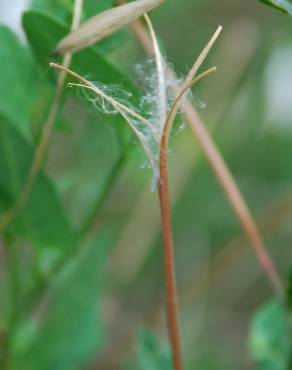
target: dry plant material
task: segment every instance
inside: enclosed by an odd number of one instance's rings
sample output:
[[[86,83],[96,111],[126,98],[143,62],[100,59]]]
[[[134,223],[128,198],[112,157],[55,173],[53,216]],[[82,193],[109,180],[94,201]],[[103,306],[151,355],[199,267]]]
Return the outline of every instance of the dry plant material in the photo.
[[[0,216],[0,232],[10,224],[25,205],[33,189],[34,184],[41,167],[49,145],[53,130],[54,125],[60,106],[61,98],[66,76],[66,72],[62,72],[58,77],[56,89],[53,101],[46,121],[44,124],[39,143],[38,144],[30,167],[29,172],[19,196],[14,206]],[[83,5],[83,0],[75,0],[71,29],[73,30],[78,27],[81,18]],[[66,68],[70,66],[72,58],[72,54],[65,54],[63,60],[63,64]]]
[[[56,55],[75,52],[93,44],[112,34],[129,23],[161,4],[165,0],[138,0],[130,3],[113,8],[100,13],[81,24],[77,29],[70,33],[60,41],[56,48],[52,53],[52,55]]]
[[[240,224],[248,239],[255,253],[263,272],[270,282],[275,293],[281,300],[283,295],[283,285],[279,274],[268,252],[255,222],[243,196],[240,191],[221,154],[216,145],[198,114],[196,110],[188,99],[184,99],[183,110],[186,120],[196,136],[200,146],[207,158],[211,167],[224,191],[238,219]],[[146,53],[151,57],[154,52],[153,46],[149,36],[140,20],[135,20],[130,26],[136,38]],[[166,74],[175,80],[175,73],[170,67],[166,67]],[[124,0],[119,0],[118,3],[123,4]],[[178,88],[174,86],[175,93]]]
[[[157,116],[155,116],[155,120],[147,119],[139,114],[131,107],[121,103],[113,97],[97,86],[76,73],[60,65],[54,63],[50,63],[50,67],[63,71],[78,79],[80,83],[70,83],[69,85],[83,88],[90,91],[101,100],[111,105],[115,112],[119,113],[125,120],[136,135],[144,149],[154,173],[154,177],[156,181],[160,199],[164,253],[164,262],[168,326],[169,336],[172,352],[173,362],[175,370],[183,370],[183,365],[180,340],[175,271],[171,218],[171,210],[169,192],[168,167],[168,146],[170,131],[178,111],[182,104],[184,97],[192,86],[199,81],[216,71],[216,68],[212,68],[196,76],[197,72],[222,30],[220,26],[194,64],[183,83],[181,83],[170,107],[169,107],[167,95],[168,95],[165,74],[165,63],[161,54],[155,33],[149,17],[145,15],[146,21],[149,28],[155,53],[157,81],[157,93],[156,106]]]

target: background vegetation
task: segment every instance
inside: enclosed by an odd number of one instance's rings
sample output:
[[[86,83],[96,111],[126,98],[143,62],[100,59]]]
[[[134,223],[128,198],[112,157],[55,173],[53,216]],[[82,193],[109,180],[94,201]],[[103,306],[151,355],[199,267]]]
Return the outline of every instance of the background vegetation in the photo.
[[[27,202],[10,224],[2,230],[0,249],[0,316],[1,370],[69,370],[94,369],[161,370],[171,369],[164,310],[164,288],[161,265],[160,219],[157,196],[151,189],[152,175],[147,166],[145,156],[121,118],[102,114],[81,92],[66,87],[48,155]],[[224,25],[224,33],[205,64],[218,66],[217,74],[194,88],[193,100],[236,179],[254,215],[286,287],[291,267],[292,175],[292,68],[291,18],[256,1],[168,0],[151,15],[165,53],[180,76],[184,76],[218,24]],[[171,189],[173,203],[175,250],[184,354],[186,369],[214,370],[225,369],[291,370],[291,313],[288,305],[277,302],[239,225],[237,220],[192,133],[180,117],[172,134],[170,160]],[[49,55],[61,38],[69,31],[73,6],[73,0],[34,0],[21,18],[25,41],[5,26],[0,26],[0,213],[12,208],[25,181],[33,155],[54,96],[57,75],[48,68]],[[139,99],[139,89],[151,74],[151,64],[129,30],[125,28],[115,35],[73,56],[72,68],[91,80],[133,91],[133,103]],[[83,20],[114,5],[112,0],[84,0]]]

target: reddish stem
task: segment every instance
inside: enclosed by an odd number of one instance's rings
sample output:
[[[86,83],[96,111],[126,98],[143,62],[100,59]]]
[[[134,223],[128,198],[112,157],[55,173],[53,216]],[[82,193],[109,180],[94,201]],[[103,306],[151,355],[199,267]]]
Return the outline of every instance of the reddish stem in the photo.
[[[171,220],[171,211],[169,191],[168,166],[168,156],[167,154],[168,138],[164,135],[161,142],[160,157],[160,178],[158,184],[162,224],[163,243],[164,251],[164,271],[165,277],[166,297],[168,332],[172,352],[173,362],[175,370],[183,370],[183,365],[181,349],[179,324],[178,311],[176,282],[173,243]]]
[[[264,273],[270,281],[276,295],[281,299],[283,295],[283,283],[274,263],[267,250],[260,233],[249,209],[237,185],[224,160],[198,114],[190,102],[187,99],[184,105],[184,111],[186,119],[198,139],[199,143],[223,189],[245,233],[253,248]],[[136,38],[148,55],[153,55],[153,49],[151,41],[141,21],[137,20],[129,24]],[[168,68],[167,72],[173,79],[174,75],[172,69]],[[119,0],[119,4],[124,1]]]

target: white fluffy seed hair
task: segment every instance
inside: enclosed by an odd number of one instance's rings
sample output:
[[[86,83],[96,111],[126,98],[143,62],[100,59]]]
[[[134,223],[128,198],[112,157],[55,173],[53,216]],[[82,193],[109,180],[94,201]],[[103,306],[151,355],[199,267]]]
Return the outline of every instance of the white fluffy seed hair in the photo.
[[[146,22],[152,39],[154,54],[154,62],[155,68],[151,68],[145,71],[145,67],[140,65],[138,68],[141,78],[149,89],[141,99],[139,106],[135,108],[130,103],[131,94],[124,90],[121,86],[109,85],[105,85],[98,83],[93,83],[65,67],[52,63],[51,62],[50,66],[70,74],[74,77],[78,79],[81,83],[70,83],[69,86],[78,86],[87,91],[86,95],[88,98],[88,92],[93,93],[93,97],[89,97],[93,104],[102,112],[108,114],[120,114],[133,131],[143,148],[147,156],[156,181],[159,179],[159,165],[162,137],[166,135],[168,138],[172,125],[177,113],[181,107],[183,100],[192,85],[216,69],[213,68],[196,77],[197,72],[220,33],[223,27],[219,27],[199,56],[187,76],[182,82],[173,80],[173,74],[168,74],[170,79],[166,77],[167,65],[160,51],[158,42],[152,25],[149,17],[145,15]],[[177,93],[174,95],[169,91],[173,90],[173,86],[176,86]]]

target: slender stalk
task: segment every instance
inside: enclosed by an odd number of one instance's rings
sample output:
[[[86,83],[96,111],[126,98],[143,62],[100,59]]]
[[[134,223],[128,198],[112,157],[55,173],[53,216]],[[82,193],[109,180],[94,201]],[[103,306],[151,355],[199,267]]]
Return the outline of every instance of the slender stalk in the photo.
[[[200,145],[204,152],[209,162],[211,167],[224,191],[246,235],[252,246],[264,273],[270,282],[277,296],[282,298],[283,290],[281,279],[262,239],[261,235],[250,211],[235,181],[219,151],[208,132],[190,103],[188,102],[184,106],[185,111],[185,115],[189,122],[193,131],[196,135]]]
[[[135,111],[111,97],[111,96],[106,94],[100,89],[89,81],[84,78],[78,74],[68,69],[66,69],[62,66],[54,63],[50,63],[50,67],[58,69],[62,71],[66,71],[66,73],[70,74],[85,84],[71,83],[68,84],[69,87],[78,87],[85,88],[90,90],[103,99],[109,103],[121,113],[121,112],[128,114],[133,117],[144,123],[151,131],[155,138],[157,135],[157,131],[147,119]],[[131,122],[130,126],[135,132],[135,127],[134,127]]]
[[[171,218],[171,210],[169,190],[168,165],[168,145],[171,129],[175,118],[184,96],[192,85],[217,70],[213,68],[196,77],[195,75],[216,40],[222,29],[220,26],[194,64],[185,80],[178,90],[176,97],[169,112],[167,105],[167,95],[164,71],[164,64],[155,32],[149,17],[145,14],[145,18],[151,35],[157,70],[158,90],[159,94],[158,105],[160,116],[161,135],[159,163],[159,171],[158,190],[159,194],[162,225],[164,255],[164,267],[166,291],[166,303],[167,315],[169,338],[172,352],[173,362],[175,370],[183,370],[183,362],[181,350],[181,345],[179,323],[179,316],[177,300],[177,293],[175,271],[175,261],[173,247],[172,227]]]
[[[183,83],[183,88],[177,96],[166,118],[162,135],[160,147],[160,177],[158,185],[162,223],[162,229],[164,244],[164,254],[165,276],[167,303],[168,325],[169,334],[172,350],[173,359],[175,370],[179,370],[183,369],[183,365],[181,351],[178,314],[177,295],[175,275],[175,271],[171,217],[171,212],[169,190],[168,165],[168,145],[171,128],[177,112],[182,102],[183,97],[190,87],[216,70],[216,68],[212,68],[198,76],[187,84]]]
[[[144,16],[151,36],[152,41],[156,64],[157,71],[158,89],[158,103],[160,123],[160,128],[162,129],[165,122],[168,108],[167,105],[167,93],[165,77],[165,63],[161,54],[158,41],[153,27],[149,17],[146,13]]]
[[[51,139],[55,122],[59,111],[66,76],[66,72],[64,70],[58,77],[56,89],[53,101],[46,121],[43,128],[40,139],[35,152],[27,177],[17,200],[14,206],[0,216],[0,232],[10,224],[25,205],[29,198],[34,186],[37,177],[44,161]],[[71,30],[76,29],[80,22],[83,5],[83,0],[75,0]],[[63,64],[66,68],[70,66],[72,58],[72,54],[66,54],[63,59]]]
[[[283,295],[283,285],[279,274],[269,254],[251,213],[233,177],[217,147],[191,102],[186,99],[184,103],[184,111],[185,117],[197,138],[201,147],[207,158],[232,207],[255,253],[263,272],[270,282],[275,294],[281,299]],[[137,20],[130,24],[132,31],[145,52],[149,55],[153,55],[153,47],[151,40],[144,27],[141,21]],[[166,73],[171,77],[175,77],[173,70],[168,67]],[[123,0],[119,0],[118,3],[123,3]]]
[[[70,83],[69,86],[77,86],[87,88],[92,91],[98,96],[105,100],[114,107],[125,120],[130,127],[136,135],[141,144],[144,149],[154,173],[156,173],[156,168],[149,144],[145,139],[143,135],[129,117],[130,116],[140,120],[142,122],[151,130],[155,140],[159,140],[156,136],[155,138],[156,132],[155,128],[152,126],[151,122],[136,112],[125,105],[120,103],[111,96],[106,94],[100,89],[89,81],[84,78],[75,72],[61,65],[54,63],[50,63],[49,66],[58,70],[67,72],[69,74],[73,77],[80,80],[83,84],[74,84]]]
[[[216,67],[213,67],[202,73],[186,84],[186,82],[183,83],[183,87],[182,87],[174,100],[173,104],[166,118],[164,130],[166,133],[167,137],[169,137],[172,126],[176,116],[183,102],[183,99],[185,95],[191,87],[201,80],[207,77],[211,74],[217,71]]]
[[[168,164],[168,148],[169,128],[168,119],[167,95],[164,71],[164,64],[155,32],[150,19],[147,14],[144,16],[150,32],[156,63],[157,72],[158,92],[159,127],[161,131],[160,146],[159,171],[159,176],[157,185],[159,194],[162,230],[163,241],[164,277],[166,293],[166,305],[167,317],[168,333],[171,349],[173,364],[175,370],[183,370],[183,360],[181,347],[179,316],[175,270],[175,261],[173,243],[170,200],[169,189]]]
[[[168,328],[170,342],[174,366],[175,370],[183,370],[183,365],[181,349],[179,324],[178,311],[177,294],[174,257],[171,218],[171,212],[169,190],[168,165],[168,138],[164,135],[161,142],[160,159],[160,178],[158,182],[158,188],[160,203],[162,226],[163,243],[164,253],[163,252],[164,260],[164,268],[166,291],[166,301]]]

